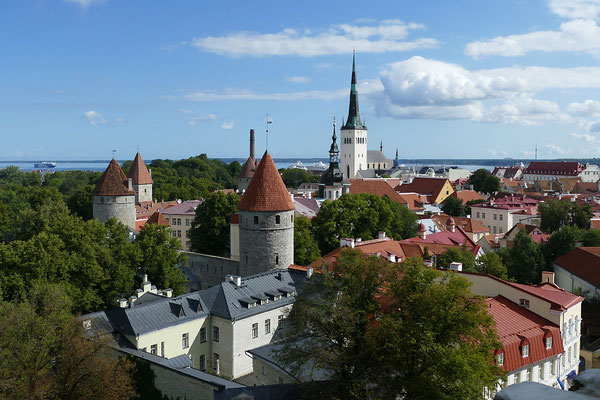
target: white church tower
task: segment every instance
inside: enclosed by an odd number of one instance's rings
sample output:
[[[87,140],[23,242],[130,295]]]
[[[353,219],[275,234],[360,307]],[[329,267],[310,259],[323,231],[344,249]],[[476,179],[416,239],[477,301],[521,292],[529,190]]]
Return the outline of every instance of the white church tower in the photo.
[[[357,82],[355,64],[355,54],[353,54],[353,60],[351,84],[349,108],[348,118],[340,131],[340,137],[341,150],[340,158],[341,170],[348,179],[357,178],[357,171],[368,169],[367,162],[367,128],[360,120],[357,89]]]

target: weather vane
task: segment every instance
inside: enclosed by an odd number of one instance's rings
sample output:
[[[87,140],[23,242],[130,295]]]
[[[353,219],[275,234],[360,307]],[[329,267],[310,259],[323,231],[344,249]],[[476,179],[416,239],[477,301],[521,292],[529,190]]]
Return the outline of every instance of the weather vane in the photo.
[[[116,151],[117,150],[112,150],[113,155],[112,158],[115,159]]]
[[[269,116],[267,112],[266,121],[266,150],[268,150],[268,140],[269,128],[269,124],[272,124],[272,122],[269,118]]]

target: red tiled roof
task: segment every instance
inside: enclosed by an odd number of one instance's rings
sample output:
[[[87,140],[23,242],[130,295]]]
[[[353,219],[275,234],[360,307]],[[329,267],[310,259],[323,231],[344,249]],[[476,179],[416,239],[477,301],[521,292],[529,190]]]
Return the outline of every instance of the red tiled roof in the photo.
[[[187,200],[172,206],[164,210],[162,214],[171,215],[188,215],[192,216],[195,215],[196,209],[200,204],[204,202],[204,199],[200,199],[198,200]]]
[[[154,212],[148,219],[145,224],[156,224],[162,226],[170,226],[169,222],[166,219],[160,212]]]
[[[475,200],[486,200],[479,193],[473,190],[459,190],[461,191],[456,191],[450,195],[450,197],[454,197],[462,200],[465,206],[468,201]]]
[[[445,178],[430,178],[418,177],[413,179],[412,183],[406,184],[398,185],[395,190],[402,193],[408,193],[412,192],[428,196],[430,202],[435,200],[439,195],[445,184],[448,180]]]
[[[518,305],[500,295],[486,300],[488,305],[488,312],[494,319],[499,339],[503,346],[502,350],[497,353],[504,353],[504,363],[501,367],[508,372],[562,353],[564,350],[559,327],[555,324],[527,309]],[[523,357],[522,349],[523,344],[529,344],[529,357]],[[545,341],[547,337],[552,337],[552,347],[547,350]]]
[[[478,233],[491,232],[491,229],[483,224],[480,220],[474,220],[470,218],[466,217],[453,217],[456,225],[462,228],[465,232],[470,233]],[[446,221],[448,216],[444,214],[439,214],[441,215],[431,217],[438,227],[444,227],[440,230],[447,230],[446,225]]]
[[[149,218],[151,215],[158,211],[162,212],[163,211],[170,207],[178,204],[178,202],[174,200],[175,201],[157,202],[149,201],[145,201],[135,206],[136,210],[136,218],[137,220]]]
[[[585,166],[577,162],[554,162],[532,161],[529,165],[523,172],[525,174],[555,175],[567,175],[576,176],[580,174],[585,168]]]
[[[254,175],[256,169],[256,165],[255,160],[251,157],[249,157],[243,166],[238,177],[241,178],[252,178]]]
[[[139,152],[138,152],[135,157],[131,166],[128,172],[127,177],[132,179],[132,183],[135,185],[148,184],[152,184],[153,182],[150,174]]]
[[[471,207],[492,209],[511,210],[529,210],[533,214],[537,213],[537,206],[542,201],[523,195],[510,195],[508,196],[490,198],[487,202],[475,204]]]
[[[557,258],[554,263],[596,287],[600,288],[600,247],[580,247],[574,249],[567,253]]]
[[[539,285],[528,285],[511,282],[503,281],[507,284],[546,300],[551,303],[551,309],[562,311],[584,300],[583,298],[572,293],[568,292],[554,284],[548,283],[543,283]]]
[[[439,244],[453,246],[457,246],[466,245],[476,255],[480,247],[471,239],[461,227],[457,226],[453,232],[448,230],[434,233],[426,235],[425,239],[417,237],[402,240],[401,243],[417,243],[429,246],[431,244]]]
[[[421,195],[414,193],[400,193],[399,195],[406,201],[408,208],[412,211],[419,211],[424,209],[424,202],[421,197]]]
[[[112,159],[103,174],[97,182],[93,194],[96,195],[110,196],[129,195],[135,195],[135,191],[133,189],[129,189],[128,184],[128,180],[123,171],[116,160]]]
[[[239,210],[250,211],[281,211],[294,210],[294,205],[271,156],[266,150],[260,163],[257,168],[255,173],[243,196],[239,205]]]
[[[407,205],[408,201],[401,196],[383,179],[350,179],[350,194],[368,193],[378,195],[382,197],[387,197],[396,202]]]

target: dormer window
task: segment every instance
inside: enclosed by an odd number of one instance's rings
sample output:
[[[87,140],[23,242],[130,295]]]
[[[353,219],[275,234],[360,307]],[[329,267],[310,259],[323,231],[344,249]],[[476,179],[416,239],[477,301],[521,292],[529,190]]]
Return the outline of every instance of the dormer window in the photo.
[[[525,299],[520,299],[519,301],[519,305],[522,307],[529,308],[530,303],[529,300]]]
[[[500,366],[504,365],[504,353],[498,353],[496,357],[498,366]]]
[[[552,348],[552,337],[547,337],[545,340],[546,350],[547,348],[547,350]]]
[[[529,356],[529,344],[526,344],[522,346],[522,357],[525,358]]]

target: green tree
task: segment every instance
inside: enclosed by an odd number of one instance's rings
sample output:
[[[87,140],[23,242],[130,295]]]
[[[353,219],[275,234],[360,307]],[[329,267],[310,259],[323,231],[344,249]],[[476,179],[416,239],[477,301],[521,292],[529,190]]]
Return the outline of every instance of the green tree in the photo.
[[[84,185],[74,190],[72,194],[68,197],[67,201],[67,205],[70,210],[85,220],[89,220],[93,218],[93,195],[94,185]]]
[[[230,222],[232,215],[238,211],[239,199],[237,195],[231,193],[226,195],[222,192],[210,193],[197,208],[195,217],[190,230],[192,251],[220,256],[229,256],[230,248]]]
[[[294,260],[295,264],[306,266],[320,257],[319,249],[312,232],[312,227],[311,220],[305,216],[300,215],[295,217],[294,224]]]
[[[585,231],[583,235],[582,242],[583,246],[590,247],[596,247],[600,246],[600,230],[592,229]]]
[[[491,252],[483,255],[478,258],[475,263],[475,271],[479,273],[489,274],[505,280],[508,279],[507,268],[503,263],[501,258],[496,252]]]
[[[181,245],[178,239],[172,237],[170,231],[167,227],[154,224],[145,224],[134,242],[139,248],[141,256],[140,270],[147,273],[150,279],[157,287],[173,289],[174,295],[179,295],[186,292],[185,287],[187,280],[180,267],[187,264],[187,255],[181,252]]]
[[[436,266],[439,268],[443,268],[448,269],[451,262],[458,262],[462,263],[462,270],[464,271],[475,272],[475,257],[471,251],[465,246],[459,247],[450,247],[443,253],[437,256]]]
[[[442,211],[447,214],[453,216],[464,217],[466,214],[466,208],[463,204],[463,200],[456,197],[450,196],[443,201]]]
[[[486,312],[485,300],[471,295],[468,281],[456,275],[425,267],[420,259],[409,259],[399,265],[389,263],[383,258],[365,257],[357,250],[346,249],[339,255],[335,270],[314,278],[305,284],[306,288],[297,299],[287,321],[291,324],[285,344],[276,357],[294,373],[310,373],[315,370],[325,371],[330,377],[326,385],[318,386],[319,393],[312,394],[317,398],[358,399],[404,398],[409,399],[480,399],[485,387],[494,387],[502,371],[491,361],[493,350],[499,347],[491,316]]]
[[[307,170],[299,169],[287,169],[283,168],[278,171],[280,172],[285,185],[290,188],[296,188],[303,183],[311,183],[319,182],[320,176],[309,173]]]
[[[499,192],[500,188],[500,180],[499,178],[491,174],[487,176],[486,177],[480,191],[484,193],[486,193],[490,194],[495,192]]]
[[[476,191],[481,192],[485,182],[488,176],[492,176],[491,172],[489,170],[485,169],[479,169],[475,171],[474,171],[469,178],[468,183],[472,185],[473,185],[473,189]]]
[[[570,224],[577,227],[581,229],[589,229],[590,225],[590,221],[593,216],[592,208],[591,208],[590,204],[586,203],[585,204],[571,203],[570,214],[569,212],[570,220]]]
[[[85,332],[81,322],[71,315],[72,303],[61,287],[56,285],[41,284],[33,287],[23,301],[0,302],[0,396],[4,399],[45,399],[54,400],[87,399],[132,399],[135,395],[131,377],[133,364],[114,355],[109,348],[107,341],[93,334],[89,331]]]
[[[345,194],[335,201],[325,201],[322,205],[318,214],[312,219],[314,235],[318,243],[321,254],[326,254],[339,247],[339,238],[346,237],[368,239],[376,238],[379,231],[383,231],[391,237],[397,240],[415,236],[417,226],[416,222],[417,218],[408,208],[386,197],[382,197],[372,194],[363,193],[359,194]]]
[[[584,233],[581,229],[575,226],[564,225],[552,234],[548,240],[542,247],[542,251],[546,261],[546,266],[550,267],[555,259],[569,252],[575,248],[577,242],[582,240]]]
[[[499,254],[507,268],[508,277],[515,280],[519,283],[527,284],[538,283],[541,279],[541,272],[545,263],[545,261],[540,246],[532,240],[530,236],[526,234],[524,230],[520,230],[516,236],[513,245],[510,249],[502,249]]]
[[[570,203],[554,199],[550,199],[538,205],[538,210],[541,216],[541,222],[540,227],[544,232],[551,233],[559,229],[562,225],[569,224],[569,217]]]

